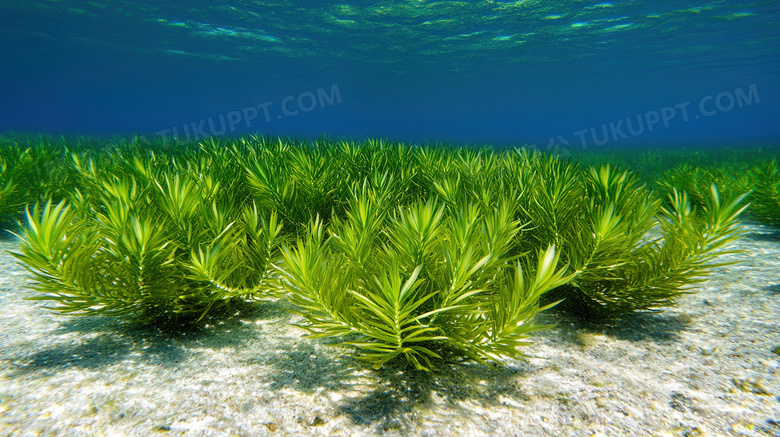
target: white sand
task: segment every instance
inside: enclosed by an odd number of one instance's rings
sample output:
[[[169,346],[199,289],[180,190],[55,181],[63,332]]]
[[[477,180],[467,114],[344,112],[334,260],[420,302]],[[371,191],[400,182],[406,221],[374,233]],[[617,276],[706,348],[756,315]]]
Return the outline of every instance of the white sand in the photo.
[[[557,328],[539,334],[526,352],[544,358],[509,362],[506,368],[494,369],[474,364],[446,366],[433,375],[390,367],[376,372],[320,341],[302,339],[303,331],[288,325],[295,320],[280,303],[260,305],[255,313],[240,315],[199,332],[173,336],[152,330],[140,331],[113,319],[64,317],[41,308],[45,303],[21,300],[35,294],[23,287],[29,284],[26,273],[5,250],[17,248],[16,240],[0,241],[0,415],[0,435],[108,435],[276,436],[295,435],[540,435],[780,435],[780,356],[771,351],[780,345],[780,232],[749,224],[750,233],[737,245],[747,252],[732,256],[742,262],[718,271],[697,293],[680,299],[680,306],[657,314],[633,316],[616,325],[579,326],[583,323],[551,313],[544,320],[560,322]]]

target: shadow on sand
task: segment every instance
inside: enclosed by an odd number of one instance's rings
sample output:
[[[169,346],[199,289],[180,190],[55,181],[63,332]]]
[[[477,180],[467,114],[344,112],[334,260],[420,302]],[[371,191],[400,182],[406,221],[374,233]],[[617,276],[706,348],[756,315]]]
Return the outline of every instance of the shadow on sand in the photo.
[[[231,315],[213,314],[198,325],[165,323],[157,326],[139,324],[102,316],[85,317],[79,316],[63,317],[58,327],[49,334],[55,336],[77,333],[79,338],[68,343],[55,343],[49,347],[38,348],[28,355],[18,355],[12,359],[11,377],[43,370],[54,371],[74,367],[95,370],[114,365],[132,357],[139,362],[152,365],[177,366],[188,358],[187,346],[196,343],[215,349],[226,347],[239,347],[252,336],[248,331],[252,327],[245,320],[261,320],[265,318],[278,318],[282,310],[272,303],[265,307],[247,304],[234,307]]]

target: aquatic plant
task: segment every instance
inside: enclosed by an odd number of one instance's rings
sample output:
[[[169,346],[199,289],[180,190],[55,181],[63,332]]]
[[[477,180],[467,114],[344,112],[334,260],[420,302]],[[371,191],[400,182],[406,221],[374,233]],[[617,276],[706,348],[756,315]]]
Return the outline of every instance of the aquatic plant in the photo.
[[[19,138],[23,145],[19,145],[16,141],[0,141],[0,227],[9,224],[24,210],[24,206],[47,197],[53,197],[62,198],[68,190],[72,188],[72,181],[66,168],[61,165],[61,158],[68,151],[52,144],[50,139],[43,137]]]
[[[242,205],[231,201],[212,178],[160,171],[139,179],[126,175],[107,175],[89,160],[82,168],[87,192],[76,190],[68,201],[39,203],[28,209],[19,253],[14,253],[33,276],[35,289],[42,294],[31,299],[54,301],[53,309],[64,313],[124,316],[150,322],[183,317],[200,318],[213,307],[227,304],[232,300],[265,297],[274,289],[270,266],[276,259],[282,236],[276,213],[264,214],[254,204]],[[144,168],[143,161],[127,160]]]
[[[635,311],[656,310],[672,304],[721,263],[716,258],[730,251],[728,244],[740,235],[738,220],[745,197],[732,188],[722,193],[704,176],[688,194],[669,183],[666,200],[642,184],[635,173],[610,165],[585,166],[523,149],[498,152],[484,148],[415,147],[380,140],[300,142],[256,136],[233,140],[212,138],[196,146],[142,148],[133,141],[108,150],[71,152],[61,162],[71,184],[64,201],[52,194],[28,207],[18,258],[32,274],[38,299],[52,302],[52,308],[67,314],[105,314],[149,322],[185,319],[194,322],[232,302],[287,296],[306,321],[301,325],[315,337],[335,337],[377,367],[401,355],[418,369],[431,369],[441,360],[501,361],[503,357],[520,357],[531,333],[544,327],[533,322],[539,312],[558,302],[588,316],[613,316]]]
[[[760,157],[755,157],[749,161],[731,161],[703,167],[695,167],[685,162],[664,172],[657,182],[657,187],[664,196],[669,196],[673,190],[683,191],[687,193],[693,205],[700,208],[704,206],[709,192],[709,186],[714,183],[723,189],[723,194],[727,196],[733,196],[739,193],[750,192],[748,199],[751,205],[747,212],[754,219],[762,223],[772,226],[780,225],[780,173],[777,163],[777,158],[767,159],[768,152],[760,149],[757,153],[763,152]]]
[[[676,190],[680,192],[686,192],[693,206],[700,208],[706,205],[710,190],[710,186],[714,184],[721,188],[724,195],[731,196],[737,193],[745,193],[749,190],[744,174],[739,174],[725,166],[694,167],[687,163],[683,163],[662,173],[656,182],[656,187],[663,198],[667,198]]]
[[[691,286],[703,281],[714,268],[731,264],[715,261],[719,256],[734,252],[726,247],[743,233],[737,219],[747,206],[743,204],[744,196],[722,198],[713,184],[705,208],[693,208],[685,193],[674,191],[669,200],[670,207],[661,206],[655,220],[660,225],[661,237],[648,239],[645,233],[652,222],[643,218],[641,214],[625,214],[611,205],[591,215],[592,231],[587,252],[587,263],[577,262],[581,275],[571,284],[598,305],[590,314],[611,315],[642,310],[650,310],[675,304],[677,296],[692,292]],[[635,213],[652,210],[656,206],[649,202],[642,202],[641,207],[630,210]],[[592,267],[593,260],[599,261]]]
[[[777,159],[758,164],[751,168],[747,176],[752,191],[750,195],[751,205],[750,212],[752,217],[761,222],[773,226],[780,226],[780,168]]]
[[[672,170],[685,165],[692,169],[702,169],[715,172],[737,180],[742,180],[750,167],[763,162],[770,161],[777,156],[777,147],[731,147],[722,147],[662,148],[641,148],[634,147],[628,148],[600,149],[595,153],[591,150],[582,150],[572,149],[572,160],[581,164],[596,166],[607,164],[617,164],[623,167],[628,168],[638,175],[643,182],[651,186]],[[711,180],[699,185],[706,197],[710,182],[715,182],[719,185],[723,185],[727,181],[723,180],[716,181]]]
[[[17,213],[27,201],[23,195],[20,195],[20,191],[9,168],[9,164],[3,156],[0,156],[0,220],[5,217]]]
[[[328,217],[341,195],[341,185],[346,179],[340,174],[341,166],[339,161],[330,159],[326,152],[319,148],[308,149],[300,147],[293,147],[289,144],[280,141],[272,147],[263,149],[259,156],[247,162],[245,168],[248,184],[255,200],[265,209],[278,211],[285,224],[292,229],[300,229],[316,216]]]
[[[503,288],[498,270],[508,269],[517,259],[524,259],[525,271],[530,272],[528,256],[543,247],[559,247],[556,264],[539,266],[537,273],[568,267],[571,274],[533,296],[541,300],[543,292],[557,288],[552,300],[567,299],[583,304],[588,315],[609,316],[670,306],[718,265],[716,257],[730,252],[726,246],[741,234],[736,219],[744,209],[742,196],[722,198],[714,184],[702,208],[693,208],[684,193],[674,191],[668,208],[630,172],[606,166],[591,168],[585,173],[576,166],[553,157],[518,151],[495,164],[491,155],[467,150],[450,154],[422,153],[437,200],[419,201],[390,213],[384,194],[393,190],[364,183],[360,192],[354,191],[346,221],[335,217],[329,227],[317,220],[293,248],[284,249],[283,284],[310,324],[304,325],[314,337],[356,335],[341,343],[365,349],[360,355],[378,365],[402,353],[418,368],[429,368],[431,359],[442,357],[443,351],[481,361],[499,356],[464,333],[479,335],[480,330],[467,325],[472,319],[488,324],[484,301],[463,308],[466,312],[453,318],[457,323],[441,326],[434,324],[451,311],[444,296],[452,290],[456,272],[472,272],[465,282],[489,295]],[[390,327],[400,322],[392,316],[399,309],[388,305],[389,293],[370,288],[387,274],[401,284],[413,277],[410,285],[422,281],[418,304],[401,325],[425,330],[426,335],[416,334],[427,347],[423,350],[411,349],[402,332],[391,338]],[[660,237],[649,237],[654,226],[660,227]],[[472,266],[474,260],[490,260],[492,264]],[[481,315],[470,318],[468,311]]]
[[[360,194],[352,199],[345,220],[336,219],[328,226],[318,219],[311,223],[307,233],[293,246],[283,248],[284,263],[279,269],[284,278],[282,285],[307,321],[302,327],[310,332],[309,338],[336,337],[343,339],[338,344],[358,348],[358,358],[368,360],[376,369],[397,356],[403,356],[419,370],[433,369],[433,360],[469,358],[482,363],[508,357],[525,356],[518,348],[529,344],[526,339],[530,333],[549,326],[534,324],[535,315],[551,306],[540,307],[539,298],[543,293],[570,280],[558,266],[558,258],[552,246],[541,252],[535,265],[528,256],[516,254],[516,235],[521,230],[509,202],[502,202],[496,210],[486,211],[474,205],[449,213],[433,200],[419,201],[407,207],[399,207],[391,211],[380,191],[371,189],[365,184]]]
[[[719,266],[713,259],[728,252],[726,246],[741,234],[737,219],[744,209],[744,195],[720,195],[713,184],[701,207],[692,207],[686,195],[673,190],[666,207],[656,195],[640,183],[636,174],[607,165],[592,167],[585,171],[572,164],[559,159],[520,151],[515,153],[508,166],[520,193],[517,199],[521,217],[532,231],[528,233],[526,250],[551,243],[560,248],[561,260],[569,265],[575,276],[571,283],[554,293],[555,298],[567,298],[578,305],[565,305],[588,316],[613,316],[628,312],[658,309],[675,303],[675,298],[686,293],[690,285],[700,282],[712,268]],[[653,237],[656,226],[661,229],[660,236]]]

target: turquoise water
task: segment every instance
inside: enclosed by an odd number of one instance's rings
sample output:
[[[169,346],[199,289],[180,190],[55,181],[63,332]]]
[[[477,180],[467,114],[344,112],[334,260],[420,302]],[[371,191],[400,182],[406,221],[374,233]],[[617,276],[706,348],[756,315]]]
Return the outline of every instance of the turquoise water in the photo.
[[[378,136],[410,141],[435,140],[505,144],[534,143],[541,149],[560,146],[591,149],[637,144],[712,142],[777,144],[780,137],[780,47],[779,2],[697,1],[481,1],[475,2],[419,1],[300,2],[296,1],[0,1],[0,130],[90,134],[142,134],[148,137],[198,138],[213,135],[238,135],[249,132],[310,137],[322,134],[357,137]]]

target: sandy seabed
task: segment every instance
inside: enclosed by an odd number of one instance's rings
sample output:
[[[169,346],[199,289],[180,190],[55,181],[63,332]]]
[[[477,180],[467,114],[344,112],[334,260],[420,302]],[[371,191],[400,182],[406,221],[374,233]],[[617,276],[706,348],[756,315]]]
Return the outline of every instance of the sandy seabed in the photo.
[[[267,303],[196,332],[173,335],[150,329],[139,330],[114,319],[66,317],[44,309],[45,303],[22,299],[34,295],[25,271],[7,251],[19,247],[15,239],[0,240],[0,435],[5,436],[150,436],[421,435],[425,436],[668,435],[683,436],[780,435],[780,356],[775,351],[780,345],[780,231],[748,223],[746,236],[735,246],[745,252],[728,257],[740,263],[720,269],[693,294],[680,298],[678,306],[659,313],[634,315],[614,324],[593,325],[550,312],[542,317],[542,322],[559,322],[557,327],[537,335],[525,352],[540,357],[522,361],[509,360],[503,369],[471,364],[445,366],[433,375],[414,371],[400,365],[375,371],[321,340],[306,340],[284,303]]]

